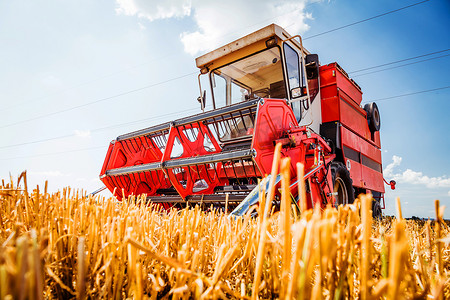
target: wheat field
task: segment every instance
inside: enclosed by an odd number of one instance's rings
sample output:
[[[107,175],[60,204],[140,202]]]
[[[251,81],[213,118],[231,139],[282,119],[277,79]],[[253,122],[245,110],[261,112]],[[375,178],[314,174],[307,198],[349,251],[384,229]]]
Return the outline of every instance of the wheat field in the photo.
[[[370,195],[363,195],[351,205],[298,212],[292,209],[287,190],[289,177],[284,159],[280,163],[283,176],[280,209],[276,211],[271,207],[271,202],[261,198],[258,206],[241,218],[234,218],[217,209],[201,210],[197,207],[166,211],[145,203],[145,195],[120,202],[113,198],[95,197],[67,188],[51,195],[39,187],[28,190],[25,172],[16,180],[2,181],[0,192],[0,299],[287,299],[450,299],[450,264],[449,227],[443,220],[444,208],[436,201],[436,221],[421,222],[405,220],[401,216],[400,202],[398,202],[398,217],[372,221]],[[260,217],[251,216],[256,211]]]

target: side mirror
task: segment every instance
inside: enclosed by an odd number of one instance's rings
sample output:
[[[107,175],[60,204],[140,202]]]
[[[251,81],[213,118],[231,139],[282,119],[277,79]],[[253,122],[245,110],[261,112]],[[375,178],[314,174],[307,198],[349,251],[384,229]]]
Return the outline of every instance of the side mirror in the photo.
[[[305,58],[305,62],[306,76],[308,80],[310,80],[317,79],[319,75],[319,62],[318,55],[316,54],[307,54]]]
[[[307,95],[307,92],[306,87],[298,87],[290,90],[291,98],[296,98]]]
[[[204,111],[206,102],[206,90],[204,90],[202,95],[197,98],[197,101],[201,104],[201,108],[203,112]]]

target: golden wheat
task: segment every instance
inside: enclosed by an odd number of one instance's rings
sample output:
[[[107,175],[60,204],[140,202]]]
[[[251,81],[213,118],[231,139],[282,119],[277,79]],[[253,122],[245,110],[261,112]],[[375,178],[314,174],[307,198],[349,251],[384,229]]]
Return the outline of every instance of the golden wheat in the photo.
[[[121,299],[125,298],[146,299],[259,299],[275,298],[284,299],[439,299],[450,298],[450,246],[441,238],[450,236],[450,229],[443,220],[443,207],[436,202],[436,220],[420,223],[402,219],[399,205],[399,217],[373,221],[370,213],[371,199],[369,195],[357,199],[354,204],[345,207],[309,210],[300,202],[301,214],[292,209],[288,193],[289,183],[289,161],[276,159],[273,168],[274,175],[281,164],[282,182],[281,210],[274,213],[271,207],[274,189],[272,184],[266,199],[261,199],[262,206],[252,208],[261,217],[251,217],[250,212],[242,218],[232,218],[214,208],[205,211],[195,208],[166,211],[145,204],[145,196],[131,197],[126,201],[119,202],[114,198],[91,197],[68,188],[54,194],[39,191],[39,187],[29,193],[24,172],[19,178],[19,182],[2,183],[0,190],[0,299],[49,299],[88,298]]]

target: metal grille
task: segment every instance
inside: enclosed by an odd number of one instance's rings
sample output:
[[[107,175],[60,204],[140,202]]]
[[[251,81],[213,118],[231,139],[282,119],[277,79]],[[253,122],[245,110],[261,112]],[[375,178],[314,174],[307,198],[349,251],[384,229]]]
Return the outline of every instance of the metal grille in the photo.
[[[111,187],[124,190],[125,195],[145,193],[150,195],[161,194],[173,194],[187,188],[187,193],[213,192],[217,186],[232,184],[254,184],[260,173],[253,159],[253,155],[250,148],[255,124],[258,100],[252,100],[215,110],[180,119],[119,136],[116,141],[110,158],[110,162],[102,179]]]

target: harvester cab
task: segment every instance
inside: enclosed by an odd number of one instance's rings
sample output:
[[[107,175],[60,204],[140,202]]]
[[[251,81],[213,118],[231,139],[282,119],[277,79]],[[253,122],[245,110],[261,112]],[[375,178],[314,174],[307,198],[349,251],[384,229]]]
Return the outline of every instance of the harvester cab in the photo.
[[[286,99],[291,107],[300,126],[307,126],[318,133],[321,120],[320,101],[314,101],[319,93],[318,79],[319,75],[319,64],[317,55],[311,54],[303,48],[300,36],[292,37],[279,26],[273,24],[260,30],[202,56],[196,59],[197,67],[201,68],[201,73],[209,77],[213,108],[215,109],[241,102],[259,98],[280,99]]]
[[[368,127],[368,112],[359,106],[358,97],[362,94],[359,88],[336,63],[321,67],[317,55],[309,53],[303,46],[301,36],[292,36],[279,26],[272,24],[246,36],[197,58],[196,63],[200,71],[199,80],[201,113],[122,135],[110,144],[100,177],[106,186],[119,198],[146,193],[149,202],[160,203],[166,208],[176,205],[183,207],[189,203],[222,204],[226,201],[230,206],[239,204],[257,185],[258,180],[270,173],[275,145],[280,142],[282,146],[281,156],[291,157],[291,194],[295,200],[298,194],[297,163],[301,162],[305,167],[304,179],[307,185],[308,201],[307,206],[350,203],[354,199],[354,187],[363,189],[359,182],[352,185],[352,175],[361,180],[362,168],[355,164],[361,164],[362,151],[357,144],[347,144],[346,129],[371,145],[369,158],[380,174],[373,174],[363,186],[367,189],[372,188],[374,180],[381,196],[384,191],[382,182],[379,134]],[[358,112],[356,128],[346,120],[354,117],[352,111],[341,108],[340,100],[350,102]],[[358,161],[348,163],[345,146],[359,155]],[[326,100],[321,94],[321,90],[325,90]],[[350,175],[351,164],[356,165]],[[381,189],[378,183],[381,174]]]

